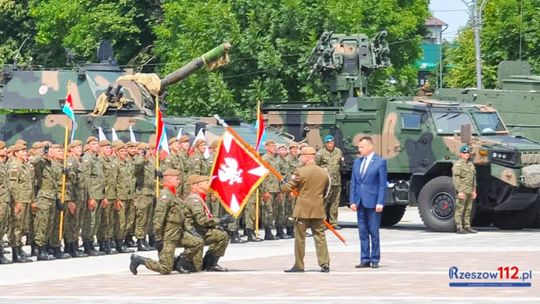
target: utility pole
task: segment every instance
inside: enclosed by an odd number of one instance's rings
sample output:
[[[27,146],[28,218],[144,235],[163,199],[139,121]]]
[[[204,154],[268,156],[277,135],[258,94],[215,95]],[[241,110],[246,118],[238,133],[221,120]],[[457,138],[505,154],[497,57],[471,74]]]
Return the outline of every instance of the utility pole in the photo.
[[[489,0],[483,0],[479,7],[478,0],[473,0],[472,5],[464,0],[461,1],[468,6],[471,23],[474,33],[475,52],[476,64],[476,85],[477,89],[483,89],[482,74],[482,67],[480,43],[480,35],[482,24],[482,13],[485,6]]]

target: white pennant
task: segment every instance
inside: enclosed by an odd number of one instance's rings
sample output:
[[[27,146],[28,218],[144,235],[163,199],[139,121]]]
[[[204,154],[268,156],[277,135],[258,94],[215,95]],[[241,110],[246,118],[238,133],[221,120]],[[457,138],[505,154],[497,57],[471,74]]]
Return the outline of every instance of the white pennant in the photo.
[[[103,130],[101,127],[98,127],[98,137],[99,141],[107,140],[107,139]]]
[[[130,141],[134,143],[138,143],[137,142],[134,132],[131,125],[130,127],[129,125],[130,137]]]
[[[118,136],[114,128],[111,129],[112,137],[111,136],[112,140],[112,141],[116,141],[119,140]]]

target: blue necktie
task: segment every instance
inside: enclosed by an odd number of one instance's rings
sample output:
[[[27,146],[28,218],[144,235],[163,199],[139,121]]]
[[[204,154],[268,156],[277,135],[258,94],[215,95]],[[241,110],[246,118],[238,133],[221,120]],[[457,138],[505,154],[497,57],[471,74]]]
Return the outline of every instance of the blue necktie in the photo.
[[[367,160],[367,156],[362,163],[362,165],[360,171],[361,178],[365,177],[364,176],[366,171],[368,159]]]

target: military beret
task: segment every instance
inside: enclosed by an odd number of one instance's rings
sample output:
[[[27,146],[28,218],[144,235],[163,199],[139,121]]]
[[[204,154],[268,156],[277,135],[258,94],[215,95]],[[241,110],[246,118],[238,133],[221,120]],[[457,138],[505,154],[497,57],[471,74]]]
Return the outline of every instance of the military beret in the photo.
[[[38,142],[34,142],[31,147],[33,148],[31,149],[42,149],[43,147],[44,146],[42,142],[36,141]]]
[[[301,149],[308,146],[308,144],[304,142],[303,142],[299,144],[299,149]]]
[[[174,169],[168,169],[163,172],[163,176],[179,176],[180,174],[180,172],[178,170]]]
[[[469,145],[467,144],[463,145],[460,149],[460,152],[463,153],[470,153],[471,151],[471,149]]]
[[[118,150],[121,149],[127,148],[127,145],[120,141],[117,141],[113,142],[113,147]]]
[[[82,145],[82,141],[78,140],[75,140],[71,142],[68,146],[68,148],[72,148],[75,147],[80,146]]]
[[[168,144],[169,142],[169,146],[170,145],[178,141],[176,137],[172,137],[174,138],[169,139]]]
[[[103,140],[99,142],[99,145],[100,147],[109,146],[111,145],[111,142],[107,140]]]
[[[329,142],[334,141],[334,137],[331,135],[326,135],[324,138],[324,142],[327,143]]]
[[[292,141],[293,142],[290,142],[288,147],[289,149],[294,148],[298,148],[299,146],[300,145],[296,142]]]
[[[143,142],[139,142],[141,143],[138,143],[137,148],[142,149],[147,149],[149,145]]]
[[[138,145],[138,143],[137,142],[129,141],[127,143],[126,141],[126,146],[129,147],[137,147]]]
[[[307,146],[307,147],[302,148],[301,152],[299,153],[302,155],[314,155],[316,154],[316,150],[312,147]]]
[[[6,147],[6,145],[4,141],[0,141],[0,149],[2,149]]]
[[[95,141],[96,142],[98,142],[98,138],[97,138],[94,136],[89,136],[86,141],[86,144],[88,144]]]
[[[273,140],[268,140],[264,142],[264,146],[268,146],[274,144],[275,144],[277,143]]]
[[[208,176],[196,175],[191,175],[187,178],[186,183],[189,185],[201,182],[208,181],[209,179],[209,177]]]
[[[276,147],[279,149],[283,148],[286,149],[287,148],[286,144],[282,144],[284,143],[280,144]]]
[[[56,149],[62,149],[63,148],[62,145],[58,144],[55,144],[51,145],[51,148]]]
[[[179,143],[182,143],[187,141],[188,143],[189,141],[189,136],[187,135],[182,135],[178,140]]]
[[[27,142],[26,141],[22,139],[18,139],[15,143],[15,145],[20,145],[27,146]]]
[[[204,143],[206,143],[205,140],[201,139],[197,139],[194,144],[194,147],[197,147]]]
[[[18,151],[22,150],[26,150],[26,147],[25,146],[20,144],[15,144],[17,145],[14,145],[10,147],[11,151],[15,152]]]

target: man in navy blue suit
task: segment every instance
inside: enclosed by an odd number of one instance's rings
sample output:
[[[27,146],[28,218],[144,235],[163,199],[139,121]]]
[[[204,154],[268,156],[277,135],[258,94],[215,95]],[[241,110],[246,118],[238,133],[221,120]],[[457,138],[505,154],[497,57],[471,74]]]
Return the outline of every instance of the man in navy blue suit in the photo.
[[[373,141],[371,137],[365,136],[360,139],[358,143],[358,151],[362,157],[355,160],[353,166],[350,184],[349,202],[352,210],[357,212],[359,235],[361,246],[361,259],[360,264],[355,266],[357,268],[363,268],[367,267],[378,268],[380,259],[379,227],[384,204],[387,185],[387,171],[386,160],[373,152]]]

